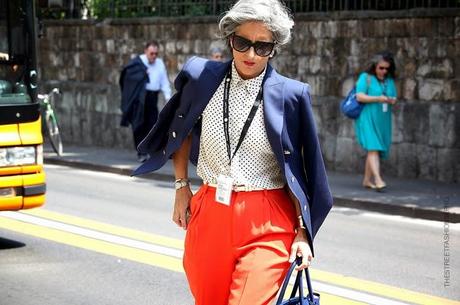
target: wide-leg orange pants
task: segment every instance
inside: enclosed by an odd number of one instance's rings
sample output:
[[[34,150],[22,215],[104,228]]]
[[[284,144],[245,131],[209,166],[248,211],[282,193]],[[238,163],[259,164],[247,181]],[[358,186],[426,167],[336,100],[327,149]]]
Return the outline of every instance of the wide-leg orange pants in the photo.
[[[288,260],[290,249],[295,235],[294,228],[296,216],[294,207],[286,190],[282,189],[245,192],[233,192],[230,206],[215,202],[215,188],[203,185],[193,197],[190,204],[191,214],[185,241],[184,262],[184,267],[196,305],[260,305],[269,304],[276,295],[289,266]]]

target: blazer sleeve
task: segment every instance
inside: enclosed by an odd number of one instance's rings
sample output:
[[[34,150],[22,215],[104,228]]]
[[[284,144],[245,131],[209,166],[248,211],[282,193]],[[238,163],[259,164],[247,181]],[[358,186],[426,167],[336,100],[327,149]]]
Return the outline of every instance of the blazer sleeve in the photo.
[[[324,221],[332,206],[333,201],[328,182],[324,163],[316,130],[311,103],[311,97],[309,91],[309,87],[305,84],[300,101],[300,112],[301,124],[305,134],[301,137],[302,155],[307,183],[307,197],[310,208],[312,232],[313,239]]]
[[[180,106],[182,93],[184,86],[190,81],[190,75],[187,69],[189,65],[195,57],[192,57],[184,66],[175,79],[174,84],[176,92],[169,100],[160,112],[156,123],[145,139],[141,142],[137,148],[139,152],[153,154],[158,151],[163,149],[168,139],[168,131],[176,110]]]

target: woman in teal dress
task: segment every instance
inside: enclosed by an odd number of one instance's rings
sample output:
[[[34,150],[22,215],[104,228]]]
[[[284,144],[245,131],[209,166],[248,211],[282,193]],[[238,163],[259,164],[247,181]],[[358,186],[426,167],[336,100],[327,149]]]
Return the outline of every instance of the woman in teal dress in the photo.
[[[392,107],[395,103],[397,94],[394,81],[396,68],[392,54],[388,52],[382,52],[377,54],[373,57],[367,70],[360,75],[356,85],[356,93],[357,100],[365,105],[360,115],[355,122],[355,131],[359,144],[367,151],[367,155],[363,182],[362,186],[380,191],[387,187],[380,173],[380,158],[384,159],[388,158],[390,146],[392,141]]]

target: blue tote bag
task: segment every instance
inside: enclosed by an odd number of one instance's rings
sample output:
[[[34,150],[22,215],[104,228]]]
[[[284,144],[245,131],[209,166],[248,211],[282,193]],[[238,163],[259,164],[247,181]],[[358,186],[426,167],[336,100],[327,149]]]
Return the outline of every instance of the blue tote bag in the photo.
[[[320,296],[318,293],[314,293],[312,289],[310,277],[309,273],[308,268],[297,272],[296,280],[295,281],[292,292],[289,299],[283,301],[283,300],[288,283],[296,265],[300,265],[303,258],[298,257],[296,261],[292,263],[287,274],[280,291],[278,299],[275,305],[320,305]],[[302,275],[305,273],[308,290],[308,295],[304,296],[303,288],[303,284]],[[296,295],[298,291],[298,297]]]
[[[342,113],[349,118],[354,119],[358,118],[364,106],[365,105],[357,101],[356,96],[356,87],[353,87],[350,91],[345,99],[341,102],[340,107]]]
[[[356,98],[356,86],[354,86],[349,92],[345,99],[342,100],[340,104],[340,109],[343,114],[349,118],[353,119],[357,119],[365,105],[364,104],[359,102]],[[367,91],[369,90],[370,82],[371,82],[371,78],[369,74],[368,73],[366,77],[367,85]]]

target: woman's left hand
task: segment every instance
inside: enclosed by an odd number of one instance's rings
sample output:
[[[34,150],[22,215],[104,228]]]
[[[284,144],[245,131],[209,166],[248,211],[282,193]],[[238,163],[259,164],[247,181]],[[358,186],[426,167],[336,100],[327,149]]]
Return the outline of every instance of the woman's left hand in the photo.
[[[309,267],[313,258],[312,253],[308,241],[305,229],[299,229],[291,247],[291,252],[289,260],[290,263],[294,262],[297,256],[302,257],[302,264],[296,267],[295,270],[301,270],[305,269]]]

